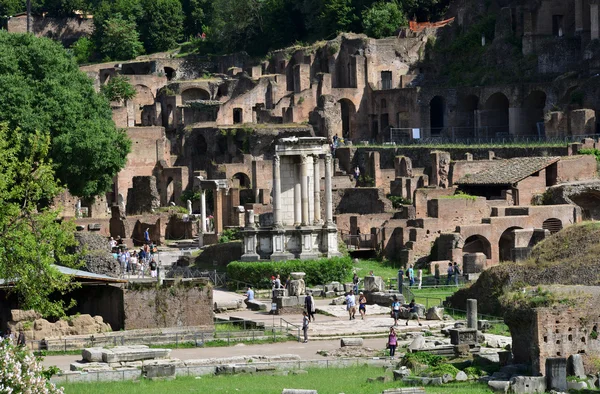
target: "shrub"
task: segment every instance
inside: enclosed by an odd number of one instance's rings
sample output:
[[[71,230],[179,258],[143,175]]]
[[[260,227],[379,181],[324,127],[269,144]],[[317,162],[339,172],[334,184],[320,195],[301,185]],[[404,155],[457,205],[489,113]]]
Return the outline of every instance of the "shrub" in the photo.
[[[417,364],[425,364],[431,367],[436,367],[442,364],[445,359],[441,356],[431,354],[424,352],[417,352],[413,353],[407,353],[404,357],[402,361],[402,365]]]
[[[129,82],[126,76],[118,75],[109,79],[107,83],[101,86],[101,91],[109,101],[116,101],[118,102],[130,100],[136,95],[136,90]]]
[[[92,57],[94,53],[95,47],[94,42],[90,38],[86,37],[82,37],[76,41],[71,47],[71,51],[74,57],[78,64],[82,64],[88,62]]]
[[[323,284],[333,281],[342,281],[352,269],[352,263],[349,257],[336,258],[313,260],[264,261],[258,262],[232,262],[227,267],[227,272],[230,279],[251,283],[255,285],[264,284],[264,279],[269,278],[273,275],[278,274],[284,279],[292,272],[306,272],[305,282],[309,285]]]
[[[218,242],[221,243],[225,243],[241,239],[240,235],[239,230],[238,228],[231,228],[229,229],[225,229],[222,234],[219,238]]]
[[[5,393],[12,393],[53,394],[63,393],[63,388],[58,388],[47,380],[56,369],[45,371],[32,353],[28,349],[20,347],[14,347],[11,339],[6,339],[0,342],[0,392]]]

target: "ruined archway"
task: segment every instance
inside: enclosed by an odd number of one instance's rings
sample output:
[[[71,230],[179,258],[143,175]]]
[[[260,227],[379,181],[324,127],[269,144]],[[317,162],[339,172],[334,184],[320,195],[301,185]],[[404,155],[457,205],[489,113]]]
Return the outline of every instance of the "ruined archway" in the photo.
[[[167,78],[168,81],[170,81],[174,78],[176,74],[176,70],[170,67],[164,67],[164,73]]]
[[[489,97],[486,102],[484,111],[481,111],[481,126],[485,128],[489,137],[495,137],[510,133],[509,132],[509,99],[502,93],[498,92]]]
[[[532,91],[525,99],[523,103],[522,114],[524,125],[523,134],[528,135],[537,136],[541,137],[545,136],[544,125],[544,109],[546,105],[546,94],[541,91]]]
[[[562,222],[560,219],[554,218],[549,218],[543,222],[542,227],[544,230],[548,230],[551,234],[554,234],[560,231],[563,227]]]
[[[454,135],[458,138],[472,138],[478,136],[477,123],[477,112],[479,108],[479,98],[474,95],[468,95],[459,99],[455,114],[455,122],[456,126],[454,129]]]
[[[147,106],[154,105],[155,99],[151,89],[148,86],[139,84],[134,86],[136,93],[135,97],[133,98],[133,102],[135,113],[135,125],[141,125],[148,122],[148,113],[146,113],[146,122],[143,122],[142,116],[143,118],[144,107]]]
[[[210,96],[209,92],[203,89],[199,88],[191,88],[186,90],[181,93],[182,103],[185,104],[188,102],[192,101],[201,100],[209,100]]]
[[[251,181],[248,175],[242,172],[240,172],[233,175],[232,180],[234,187],[237,186],[241,189],[247,189],[251,188]]]
[[[338,101],[341,106],[342,128],[342,136],[346,139],[350,139],[353,133],[352,132],[355,114],[356,114],[356,110],[354,104],[348,99],[342,99]]]
[[[481,235],[472,235],[466,239],[464,245],[463,249],[463,253],[481,253],[485,254],[487,259],[491,259],[491,245],[488,239]]]
[[[440,135],[442,133],[445,126],[445,118],[446,104],[444,98],[440,96],[434,96],[429,105],[430,109],[430,128],[432,136]]]
[[[523,228],[515,226],[507,229],[503,232],[499,240],[498,246],[499,254],[499,262],[508,261],[515,261],[514,249],[515,247],[515,235],[514,231]]]

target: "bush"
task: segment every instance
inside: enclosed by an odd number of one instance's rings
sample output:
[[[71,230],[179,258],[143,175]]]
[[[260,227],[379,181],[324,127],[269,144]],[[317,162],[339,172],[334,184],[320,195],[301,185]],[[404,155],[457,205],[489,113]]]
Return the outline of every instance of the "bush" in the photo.
[[[232,228],[228,229],[225,229],[222,234],[219,238],[218,242],[221,243],[226,243],[241,239],[241,236],[238,228]]]
[[[402,26],[407,26],[408,22],[399,5],[396,1],[386,2],[380,1],[375,3],[374,3],[372,7],[363,11],[362,16],[362,23],[364,31],[369,37],[380,38],[393,36],[398,28]]]
[[[264,261],[258,262],[232,262],[227,267],[227,274],[230,279],[236,280],[257,285],[265,283],[264,279],[269,278],[273,275],[279,274],[282,278],[286,278],[291,272],[306,272],[305,282],[309,285],[323,284],[333,281],[342,281],[352,269],[352,263],[350,257],[342,257],[336,258],[313,260]]]
[[[71,51],[74,57],[78,64],[82,64],[90,61],[94,53],[95,47],[94,42],[90,38],[86,37],[82,37],[76,41],[71,47]]]
[[[135,89],[129,82],[128,78],[122,75],[118,75],[109,79],[107,83],[101,86],[101,91],[109,101],[116,101],[118,102],[130,100],[135,97],[136,93]]]
[[[28,349],[20,347],[15,347],[10,339],[6,339],[0,342],[0,377],[0,392],[5,393],[22,393],[43,394],[41,393],[53,394],[63,393],[62,389],[47,381],[47,380],[55,371],[55,369],[45,371],[35,357]]]

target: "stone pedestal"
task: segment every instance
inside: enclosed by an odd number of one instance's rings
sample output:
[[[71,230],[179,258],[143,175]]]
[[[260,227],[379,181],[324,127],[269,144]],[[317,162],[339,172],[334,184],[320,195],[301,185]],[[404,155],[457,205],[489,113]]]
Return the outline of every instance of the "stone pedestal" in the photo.
[[[282,261],[294,258],[293,254],[287,251],[286,248],[285,231],[282,229],[274,229],[271,235],[272,237],[272,248],[273,252],[270,257],[272,261]]]
[[[546,368],[547,390],[555,390],[561,392],[567,392],[567,358],[547,358],[545,368]]]
[[[384,292],[385,290],[385,283],[381,277],[377,276],[368,276],[364,278],[364,287],[366,291],[371,292]]]
[[[260,256],[257,252],[257,238],[256,231],[245,231],[244,234],[244,253],[241,257],[241,261],[256,261],[260,260]]]
[[[301,279],[291,280],[288,291],[289,292],[289,296],[296,296],[305,295],[306,293],[306,288],[305,283],[303,279]]]
[[[451,339],[451,344],[454,345],[468,344],[469,345],[477,345],[477,329],[466,328],[464,329],[450,329],[449,331]]]

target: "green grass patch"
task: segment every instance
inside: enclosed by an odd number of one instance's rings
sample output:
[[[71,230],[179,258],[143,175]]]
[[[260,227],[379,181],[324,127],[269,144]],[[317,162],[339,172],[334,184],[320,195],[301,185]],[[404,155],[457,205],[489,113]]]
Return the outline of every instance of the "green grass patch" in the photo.
[[[393,279],[397,278],[399,267],[400,269],[400,264],[389,261],[380,261],[372,259],[367,260],[361,260],[357,263],[352,265],[352,270],[348,273],[344,279],[346,284],[352,281],[353,273],[355,271],[361,279],[369,275],[370,271],[372,270],[375,276],[381,276],[387,284],[389,279]]]
[[[415,301],[428,307],[436,306],[440,304],[448,297],[452,295],[462,287],[448,286],[450,287],[426,288],[418,289],[414,286],[410,288],[412,292],[415,296]]]
[[[134,394],[191,393],[256,394],[280,394],[284,388],[297,388],[318,390],[319,394],[337,394],[341,392],[356,394],[380,394],[383,390],[402,386],[397,382],[379,382],[367,383],[367,378],[374,378],[385,374],[381,368],[361,366],[341,369],[334,368],[326,369],[308,369],[308,375],[269,376],[265,375],[256,376],[250,375],[216,376],[208,376],[199,378],[189,377],[183,377],[168,381],[150,381],[146,380],[122,382],[103,382],[68,384],[64,385],[66,394],[74,394],[94,392],[96,394],[123,393]],[[469,383],[459,384],[455,383],[437,387],[427,387],[427,393],[436,394],[471,394],[492,393],[485,384]]]

